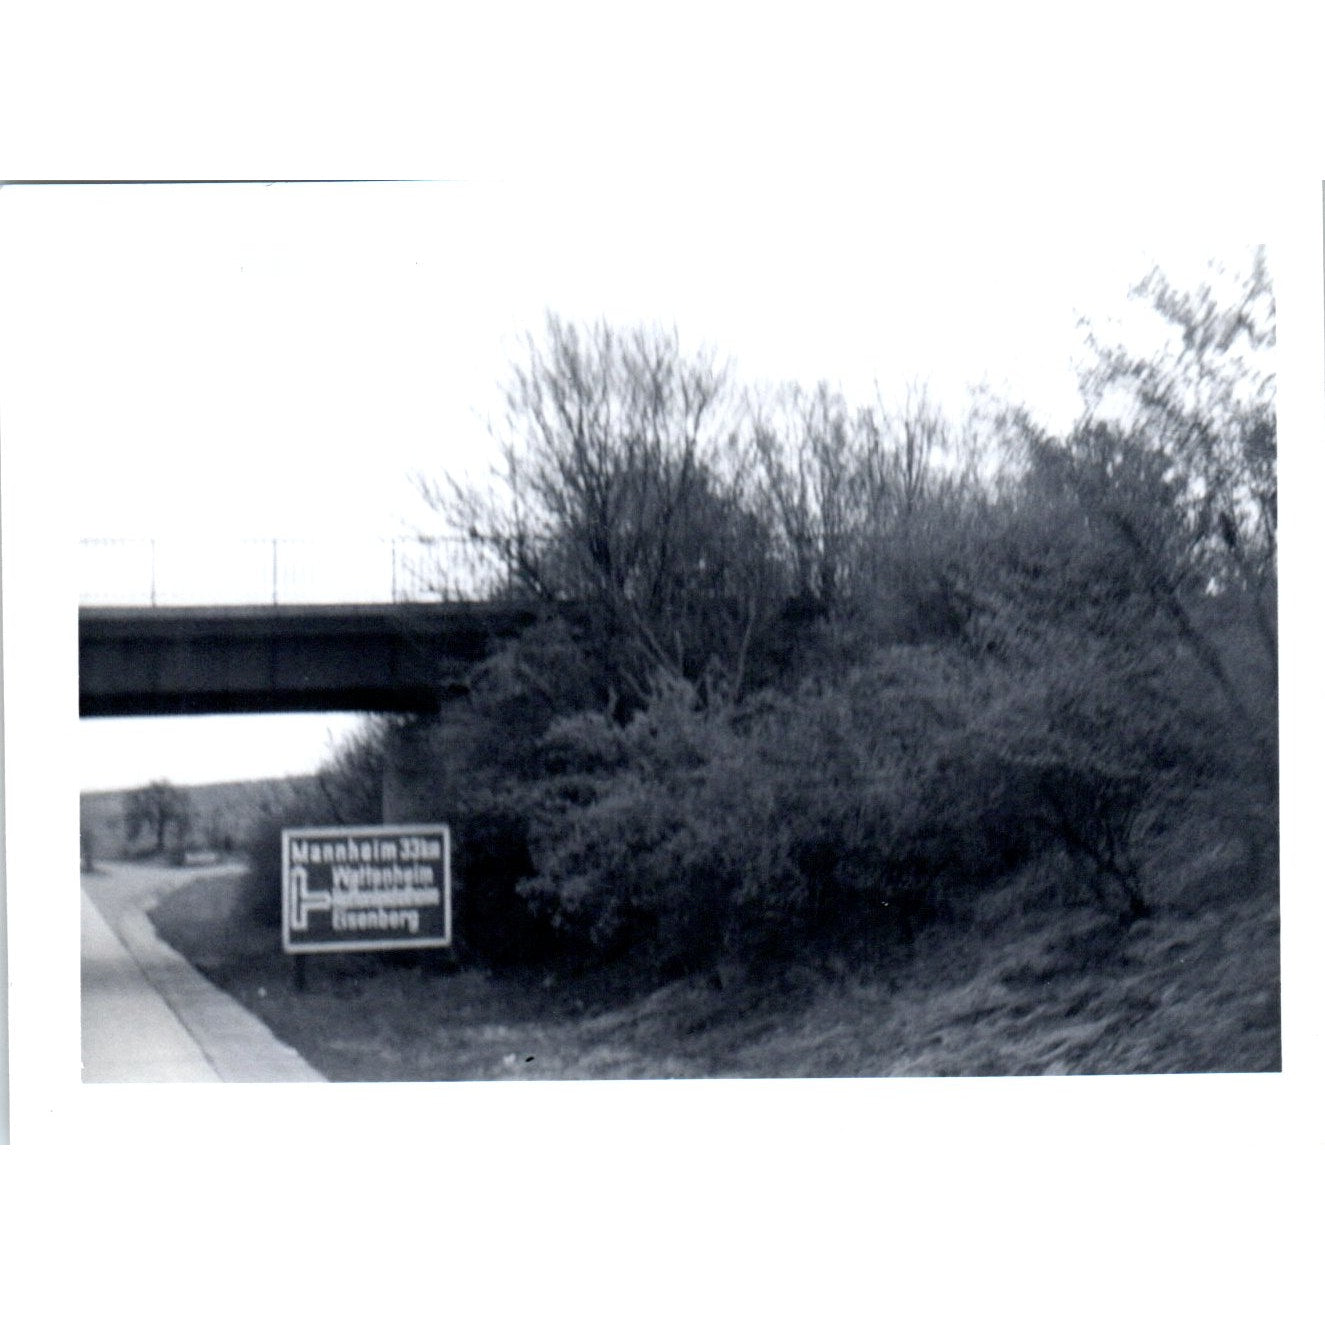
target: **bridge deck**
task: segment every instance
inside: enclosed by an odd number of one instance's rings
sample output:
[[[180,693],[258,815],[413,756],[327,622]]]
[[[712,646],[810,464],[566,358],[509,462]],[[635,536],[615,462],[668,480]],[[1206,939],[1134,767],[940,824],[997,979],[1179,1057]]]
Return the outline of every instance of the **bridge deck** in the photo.
[[[516,603],[438,603],[176,607],[82,607],[79,614],[80,715],[107,716],[338,710],[436,713],[444,694],[465,668],[484,657],[495,642],[518,632],[537,617],[537,608]]]

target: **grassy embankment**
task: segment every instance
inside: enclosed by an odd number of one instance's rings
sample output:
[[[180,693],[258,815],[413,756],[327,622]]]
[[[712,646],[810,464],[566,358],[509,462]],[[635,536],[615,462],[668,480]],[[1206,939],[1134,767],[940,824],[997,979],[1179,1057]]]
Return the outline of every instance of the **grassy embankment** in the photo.
[[[1150,917],[1125,928],[1073,900],[1062,872],[1041,867],[959,908],[958,913],[852,969],[806,958],[768,979],[721,982],[706,974],[677,980],[640,995],[623,975],[509,974],[451,967],[443,953],[412,961],[347,956],[310,960],[308,988],[299,994],[275,935],[245,918],[240,880],[198,880],[162,901],[152,915],[162,936],[334,1081],[1136,1073],[1277,1070],[1280,1065],[1277,889],[1251,885],[1237,850],[1211,841],[1176,854],[1165,870],[1166,886]]]

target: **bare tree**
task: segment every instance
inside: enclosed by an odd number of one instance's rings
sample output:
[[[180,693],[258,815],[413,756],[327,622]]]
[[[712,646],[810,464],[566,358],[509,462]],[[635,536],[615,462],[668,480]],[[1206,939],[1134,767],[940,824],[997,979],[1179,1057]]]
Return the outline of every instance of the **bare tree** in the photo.
[[[765,618],[771,560],[760,525],[742,506],[736,399],[726,372],[708,353],[683,355],[676,333],[644,327],[622,333],[602,323],[584,329],[550,315],[543,339],[528,338],[526,361],[514,368],[508,391],[501,469],[488,487],[456,482],[425,488],[425,495],[453,527],[485,540],[521,589],[545,600],[580,604],[590,619],[590,636],[611,684],[642,700],[657,670],[694,680],[716,676],[740,690],[753,636]]]
[[[1092,421],[1113,418],[1162,462],[1188,537],[1186,565],[1217,587],[1238,585],[1260,596],[1273,589],[1277,543],[1277,489],[1275,383],[1269,356],[1275,344],[1275,302],[1264,250],[1258,249],[1242,276],[1212,267],[1209,280],[1194,291],[1179,290],[1157,269],[1135,288],[1133,296],[1148,303],[1159,317],[1168,342],[1160,352],[1144,355],[1091,338],[1097,359],[1083,383]],[[1265,640],[1273,652],[1273,633]]]
[[[755,501],[785,565],[791,606],[841,634],[843,628],[863,647],[880,638],[906,638],[944,628],[952,610],[946,604],[945,568],[974,482],[956,454],[954,430],[925,387],[911,384],[899,406],[888,405],[876,386],[874,402],[853,410],[841,394],[822,383],[813,393],[790,386],[751,406],[753,449],[758,461]]]
[[[810,394],[795,386],[786,386],[766,401],[752,403],[752,441],[758,464],[756,500],[786,566],[792,600],[822,612],[831,611],[847,586],[861,529],[870,521],[881,490],[861,444],[869,434],[868,419],[853,414],[840,394],[822,384]]]

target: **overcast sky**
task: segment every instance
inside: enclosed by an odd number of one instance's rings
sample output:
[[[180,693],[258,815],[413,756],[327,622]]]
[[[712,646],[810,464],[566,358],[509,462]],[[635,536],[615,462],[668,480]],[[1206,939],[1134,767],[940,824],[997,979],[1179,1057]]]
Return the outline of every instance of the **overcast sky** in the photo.
[[[277,537],[313,539],[327,565],[348,542],[436,529],[413,476],[487,472],[508,368],[550,309],[572,318],[675,325],[685,347],[711,346],[751,383],[830,381],[858,399],[923,381],[957,414],[976,385],[1019,399],[1057,427],[1074,417],[1082,316],[1104,326],[1124,312],[1128,289],[1156,262],[1179,279],[1195,279],[1209,258],[1241,263],[1266,231],[1255,193],[1215,181],[1077,182],[934,172],[879,180],[858,177],[821,188],[782,178],[688,187],[683,180],[460,183],[99,186],[6,190],[2,203],[11,251],[40,255],[7,275],[28,315],[17,352],[42,390],[28,393],[68,445],[68,497],[77,538],[159,539],[158,575],[183,597],[260,599],[267,582],[242,568],[234,540]],[[79,731],[84,787],[131,786],[154,776],[188,783],[307,770],[350,720],[340,714],[276,718],[83,722]]]

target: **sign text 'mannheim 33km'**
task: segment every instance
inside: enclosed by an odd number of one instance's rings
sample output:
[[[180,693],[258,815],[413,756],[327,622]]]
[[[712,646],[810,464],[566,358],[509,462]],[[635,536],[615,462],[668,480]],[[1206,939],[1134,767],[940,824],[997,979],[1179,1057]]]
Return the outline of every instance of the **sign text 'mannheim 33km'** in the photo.
[[[282,832],[283,948],[288,953],[323,952],[448,946],[451,941],[451,900],[450,837],[447,825],[294,828]]]

